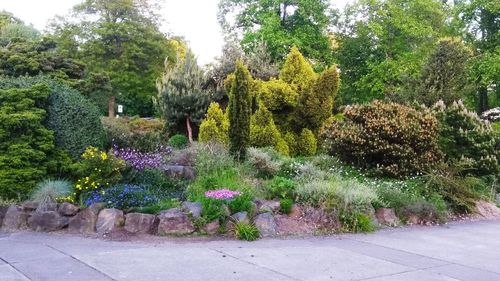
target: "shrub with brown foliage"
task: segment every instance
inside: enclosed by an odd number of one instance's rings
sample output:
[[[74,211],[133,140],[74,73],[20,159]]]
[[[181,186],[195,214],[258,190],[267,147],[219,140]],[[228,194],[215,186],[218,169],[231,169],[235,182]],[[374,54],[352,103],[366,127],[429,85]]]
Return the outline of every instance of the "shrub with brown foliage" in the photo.
[[[375,101],[370,104],[364,105],[356,105],[346,108],[343,120],[336,121],[326,125],[321,132],[325,147],[329,153],[338,157],[359,167],[371,170],[375,173],[395,177],[405,177],[426,171],[442,158],[437,142],[438,134],[438,123],[435,117],[428,113],[423,113],[409,107],[394,103],[386,103]]]

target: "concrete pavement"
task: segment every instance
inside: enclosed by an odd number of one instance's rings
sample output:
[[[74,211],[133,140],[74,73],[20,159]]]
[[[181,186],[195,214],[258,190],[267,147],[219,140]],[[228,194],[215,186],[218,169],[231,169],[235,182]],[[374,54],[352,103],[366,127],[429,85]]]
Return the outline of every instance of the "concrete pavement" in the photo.
[[[326,280],[427,280],[431,281],[472,280],[477,281],[500,280],[500,221],[459,222],[443,226],[390,229],[367,235],[362,234],[337,236],[284,239],[263,239],[255,242],[194,240],[161,238],[150,241],[133,241],[125,242],[107,241],[63,234],[50,234],[27,232],[9,234],[0,232],[0,281],[29,280],[89,280],[93,281],[108,280],[166,280],[170,281],[213,280],[307,280],[315,281]]]

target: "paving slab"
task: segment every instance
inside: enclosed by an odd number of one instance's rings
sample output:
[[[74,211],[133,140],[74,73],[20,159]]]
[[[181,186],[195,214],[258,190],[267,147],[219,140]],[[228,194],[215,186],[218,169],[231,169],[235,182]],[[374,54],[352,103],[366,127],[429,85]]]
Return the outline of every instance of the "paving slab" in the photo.
[[[406,272],[404,273],[378,277],[369,279],[371,281],[459,281],[459,279],[455,279],[444,275],[433,273],[421,270]]]
[[[432,268],[427,271],[443,274],[463,281],[496,281],[500,280],[500,274],[479,269],[455,264],[451,264],[443,266]],[[497,260],[497,266],[500,267],[500,260]]]
[[[16,270],[11,266],[6,264],[2,264],[4,265],[0,265],[0,280],[3,281],[29,281],[29,279],[24,276]]]

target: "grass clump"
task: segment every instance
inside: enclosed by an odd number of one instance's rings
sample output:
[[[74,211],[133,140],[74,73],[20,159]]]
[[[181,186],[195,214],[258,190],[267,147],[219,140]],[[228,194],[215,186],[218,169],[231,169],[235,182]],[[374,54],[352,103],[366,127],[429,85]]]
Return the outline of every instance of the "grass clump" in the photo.
[[[33,201],[38,203],[37,211],[44,211],[48,210],[49,206],[64,198],[70,197],[73,193],[72,183],[66,180],[44,180],[37,185],[31,197]]]
[[[292,210],[293,206],[293,200],[289,199],[281,199],[280,202],[280,212],[284,214],[290,214]]]
[[[254,241],[258,239],[260,235],[259,231],[255,225],[250,224],[243,222],[236,222],[234,226],[235,235],[237,239],[242,240],[250,241]]]

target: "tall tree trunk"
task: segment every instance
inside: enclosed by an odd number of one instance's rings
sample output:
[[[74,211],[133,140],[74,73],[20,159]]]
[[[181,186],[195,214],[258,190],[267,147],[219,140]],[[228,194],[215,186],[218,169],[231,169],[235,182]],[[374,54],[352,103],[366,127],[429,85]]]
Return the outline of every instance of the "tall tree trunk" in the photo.
[[[479,100],[479,107],[478,109],[480,114],[485,111],[488,110],[489,107],[488,102],[488,91],[486,86],[480,86],[478,90]]]
[[[108,116],[111,117],[115,117],[115,96],[110,96],[108,100]]]
[[[193,143],[192,130],[190,122],[190,120],[189,115],[186,119],[186,125],[188,136],[189,142],[192,143]]]

